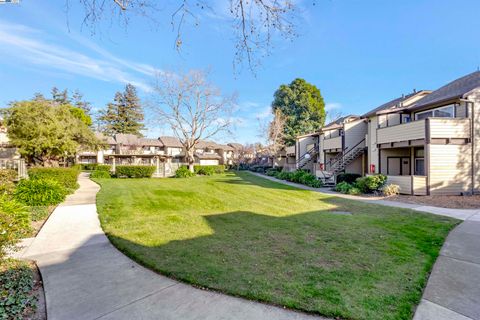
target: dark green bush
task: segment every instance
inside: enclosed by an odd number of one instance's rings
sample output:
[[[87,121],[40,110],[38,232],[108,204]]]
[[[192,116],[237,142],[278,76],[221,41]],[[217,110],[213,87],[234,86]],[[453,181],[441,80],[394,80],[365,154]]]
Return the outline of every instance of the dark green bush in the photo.
[[[29,176],[32,180],[37,179],[54,180],[58,182],[66,188],[70,193],[77,189],[79,186],[77,182],[77,178],[80,171],[78,167],[72,167],[68,168],[33,168],[28,171]]]
[[[0,196],[0,261],[4,258],[7,249],[12,249],[18,241],[29,233],[30,229],[30,213],[28,208],[22,204],[5,196]]]
[[[322,187],[323,185],[322,181],[318,179],[317,178],[316,176],[306,171],[302,170],[297,170],[293,172],[288,172],[282,171],[275,173],[275,177],[282,180],[286,180],[292,182],[303,184],[311,187],[318,188]]]
[[[24,179],[19,182],[14,193],[14,198],[25,205],[34,206],[42,206],[55,205],[61,203],[65,198],[68,192],[65,187],[55,180],[49,179],[43,179],[38,178],[34,179]]]
[[[291,180],[292,172],[280,171],[282,172],[277,173],[276,178],[283,180],[291,181],[289,180]]]
[[[225,172],[225,166],[223,165],[195,165],[194,168],[194,172],[199,175],[206,175],[221,174]]]
[[[153,174],[155,172],[156,168],[155,166],[144,166],[124,165],[118,165],[120,166],[116,166],[115,175],[118,177],[139,178],[150,178]]]
[[[187,166],[180,166],[182,167],[178,168],[175,174],[175,177],[178,178],[184,178],[191,177],[195,176],[195,173],[191,172],[188,168]]]
[[[96,170],[96,169],[98,165],[97,163],[89,163],[87,164],[81,164],[81,166],[82,170],[91,171]]]
[[[271,168],[266,170],[265,174],[269,176],[277,176],[279,172],[281,172],[282,169],[278,167],[274,167],[276,168]]]
[[[360,178],[361,176],[360,174],[348,173],[342,173],[337,176],[337,180],[336,181],[337,183],[346,182],[350,184],[354,184],[357,178]]]
[[[104,165],[100,164],[98,165],[97,165],[95,170],[98,171],[105,171],[110,172],[111,170],[111,165]]]
[[[386,176],[381,174],[376,174],[378,175],[372,175],[356,179],[355,186],[356,187],[363,193],[370,193],[376,191],[378,191],[386,182],[387,177]]]
[[[5,194],[11,195],[14,191],[15,187],[15,183],[14,182],[17,178],[17,173],[15,170],[7,169],[0,169],[0,195]]]
[[[111,178],[111,174],[108,171],[96,170],[92,172],[91,171],[90,178],[102,178],[100,179],[107,178]]]
[[[11,320],[24,319],[31,319],[31,317],[36,308],[36,298],[32,291],[34,286],[34,282],[33,271],[26,262],[12,260],[8,260],[4,264],[0,266],[0,319],[7,319]]]
[[[353,187],[353,185],[347,182],[344,181],[339,183],[335,185],[335,191],[340,192],[346,194],[348,194]]]

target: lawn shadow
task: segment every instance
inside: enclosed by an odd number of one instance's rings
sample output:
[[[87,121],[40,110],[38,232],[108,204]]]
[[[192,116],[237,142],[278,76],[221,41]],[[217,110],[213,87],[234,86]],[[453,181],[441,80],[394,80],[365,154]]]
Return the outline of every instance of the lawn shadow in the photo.
[[[204,216],[213,234],[151,246],[133,242],[125,238],[109,235],[110,240],[122,251],[140,263],[161,273],[186,282],[234,295],[333,317],[352,318],[384,319],[386,315],[407,313],[411,315],[421,296],[421,292],[431,259],[419,251],[419,242],[426,240],[403,237],[401,247],[391,243],[398,235],[387,232],[377,225],[365,226],[352,215],[333,214],[326,209],[280,217],[264,215],[247,211],[240,211]],[[433,253],[438,253],[440,245],[432,243]],[[388,253],[393,247],[397,252],[393,255]],[[407,269],[404,263],[414,262]],[[412,259],[422,259],[420,264]],[[409,256],[413,261],[404,261]]]
[[[305,191],[302,189],[292,186],[278,182],[270,180],[266,178],[257,176],[247,171],[230,171],[228,175],[229,179],[215,179],[214,181],[219,183],[235,185],[248,185],[257,186],[270,189],[291,190],[300,190]]]

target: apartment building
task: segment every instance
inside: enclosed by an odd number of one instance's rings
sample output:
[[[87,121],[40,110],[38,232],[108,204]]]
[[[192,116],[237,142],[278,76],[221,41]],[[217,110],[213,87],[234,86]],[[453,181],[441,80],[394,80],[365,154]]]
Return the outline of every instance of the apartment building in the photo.
[[[362,174],[387,174],[388,182],[400,185],[400,193],[416,195],[449,195],[478,193],[480,189],[480,153],[479,149],[480,137],[480,72],[478,71],[453,81],[434,91],[423,90],[399,97],[379,106],[359,117],[350,115],[327,125],[316,133],[298,137],[296,158],[297,168],[304,168],[313,172],[321,179],[329,179],[343,172]]]

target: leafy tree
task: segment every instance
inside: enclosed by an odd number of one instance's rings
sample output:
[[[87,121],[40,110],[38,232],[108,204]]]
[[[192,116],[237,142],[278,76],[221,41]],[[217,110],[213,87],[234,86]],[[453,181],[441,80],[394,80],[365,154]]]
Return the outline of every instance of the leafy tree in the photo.
[[[70,111],[74,117],[78,119],[84,123],[88,126],[90,126],[92,125],[92,121],[91,117],[87,114],[85,110],[81,108],[68,105],[70,107]]]
[[[93,149],[97,148],[100,143],[86,123],[72,113],[73,106],[64,104],[60,105],[51,100],[40,101],[36,100],[30,101],[21,101],[12,103],[5,113],[6,124],[9,138],[12,144],[18,147],[20,153],[26,158],[28,162],[45,166],[58,166],[59,160],[73,157],[81,147],[85,147]]]
[[[143,121],[144,117],[142,105],[140,100],[137,95],[136,89],[132,84],[127,84],[123,93],[117,91],[113,102],[107,105],[107,109],[101,112],[99,119],[103,124],[103,132],[108,135],[112,135],[117,133],[132,134],[142,136],[140,131],[144,129]]]
[[[281,85],[274,95],[274,100],[272,103],[272,109],[274,114],[278,109],[285,116],[284,139],[286,146],[294,145],[296,136],[312,132],[318,129],[324,125],[326,114],[324,101],[319,89],[314,85],[309,83],[303,79],[297,78],[287,85]]]

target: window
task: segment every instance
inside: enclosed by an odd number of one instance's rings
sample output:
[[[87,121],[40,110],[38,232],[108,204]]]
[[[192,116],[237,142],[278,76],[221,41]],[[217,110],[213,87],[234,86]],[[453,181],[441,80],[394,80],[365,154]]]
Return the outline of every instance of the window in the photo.
[[[424,158],[415,158],[415,175],[425,176]]]
[[[455,116],[455,106],[453,105],[449,105],[447,106],[446,106],[430,110],[421,112],[415,114],[415,118],[416,120],[420,120],[425,119],[429,117],[450,118],[454,118]]]

